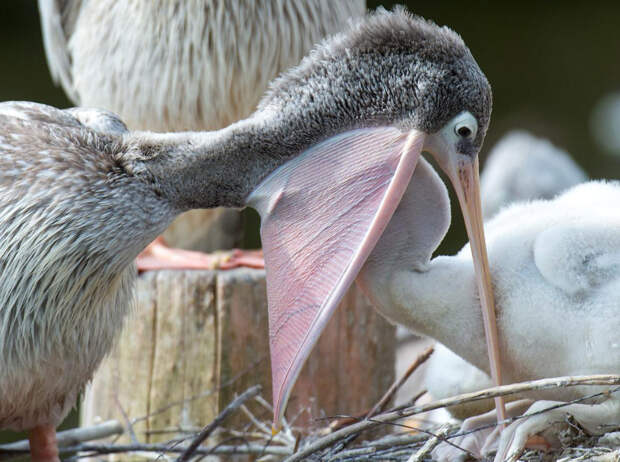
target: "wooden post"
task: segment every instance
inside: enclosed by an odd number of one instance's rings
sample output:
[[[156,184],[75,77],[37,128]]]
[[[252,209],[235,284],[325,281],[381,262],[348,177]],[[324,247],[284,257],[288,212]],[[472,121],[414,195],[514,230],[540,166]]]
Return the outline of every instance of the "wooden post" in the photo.
[[[207,252],[212,252],[218,250],[239,247],[243,239],[243,232],[241,212],[234,209],[219,208],[215,209],[201,209],[188,211],[177,217],[166,230],[163,235],[164,239],[170,246]]]
[[[121,407],[130,419],[150,415],[133,426],[139,440],[151,443],[169,440],[185,430],[194,430],[210,422],[222,407],[230,402],[234,395],[255,384],[263,384],[263,396],[271,403],[271,381],[268,342],[268,320],[264,271],[243,268],[229,271],[161,271],[145,273],[138,278],[136,311],[126,324],[118,344],[99,369],[86,395],[82,409],[83,426],[91,424],[98,418],[123,420]],[[352,288],[329,324],[303,370],[292,394],[287,414],[289,419],[304,410],[296,425],[326,425],[315,418],[337,414],[358,414],[371,408],[394,380],[395,329],[377,314],[358,289]],[[271,420],[270,412],[258,406],[251,406],[256,416],[267,421]],[[227,425],[246,421],[243,415],[236,415]]]
[[[167,440],[179,432],[179,427],[198,425],[205,419],[209,420],[217,414],[217,396],[207,396],[186,401],[216,387],[216,370],[213,366],[217,358],[216,317],[214,295],[215,273],[210,271],[155,271],[140,275],[137,286],[137,307],[125,326],[116,347],[98,370],[86,394],[82,407],[82,424],[93,423],[99,417],[107,420],[109,416],[124,422],[123,411],[130,419],[149,416],[136,424],[134,429],[144,443]],[[153,431],[172,431],[155,435]]]

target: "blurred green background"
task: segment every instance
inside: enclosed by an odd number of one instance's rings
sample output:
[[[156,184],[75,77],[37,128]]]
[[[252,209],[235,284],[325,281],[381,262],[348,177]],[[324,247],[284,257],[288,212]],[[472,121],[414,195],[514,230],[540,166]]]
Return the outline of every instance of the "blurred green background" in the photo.
[[[545,137],[569,151],[583,168],[594,178],[616,178],[620,172],[620,158],[605,153],[593,136],[590,125],[591,114],[599,100],[606,94],[620,90],[620,2],[555,2],[521,1],[512,5],[501,2],[423,1],[408,2],[368,2],[369,9],[382,5],[389,8],[395,3],[406,3],[410,10],[443,25],[448,25],[461,34],[492,84],[494,95],[494,106],[491,124],[482,154],[483,161],[488,150],[507,130],[523,128]],[[53,84],[48,72],[42,42],[37,8],[35,0],[0,0],[0,100],[28,100],[64,107],[71,105],[61,89]],[[466,238],[459,217],[441,251],[449,252],[459,249]]]

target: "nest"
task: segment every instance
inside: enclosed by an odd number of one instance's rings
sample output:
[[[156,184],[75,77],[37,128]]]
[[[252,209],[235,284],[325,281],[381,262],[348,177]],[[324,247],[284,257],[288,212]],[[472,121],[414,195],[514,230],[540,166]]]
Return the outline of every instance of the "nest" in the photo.
[[[620,376],[608,375],[546,379],[492,388],[473,393],[469,393],[421,405],[412,402],[407,405],[385,411],[380,411],[406,378],[408,373],[390,388],[382,400],[370,411],[361,416],[337,416],[324,421],[324,426],[312,434],[302,436],[294,424],[284,421],[282,430],[274,436],[269,424],[257,417],[246,405],[250,400],[254,401],[268,413],[272,412],[271,406],[260,396],[261,386],[251,387],[231,401],[210,424],[201,429],[176,429],[177,438],[161,444],[146,444],[140,441],[133,430],[132,422],[143,418],[131,420],[125,416],[125,422],[109,421],[96,426],[70,430],[58,434],[61,457],[65,460],[77,460],[88,457],[98,460],[105,455],[124,454],[116,459],[141,459],[189,461],[203,459],[207,456],[220,455],[224,461],[240,455],[236,460],[281,461],[291,462],[300,461],[342,462],[349,461],[397,461],[418,462],[431,460],[431,451],[439,444],[463,435],[458,425],[450,424],[423,430],[411,427],[406,419],[421,413],[474,401],[536,390],[583,385],[605,385],[611,387],[607,392],[595,394],[567,403],[562,406],[612,393],[620,393]],[[566,462],[620,462],[620,431],[616,428],[620,422],[611,423],[602,436],[589,435],[568,416],[563,430],[555,435],[559,443],[558,448],[551,451],[527,450],[519,457],[518,461],[535,462],[551,461]],[[0,461],[21,456],[29,451],[26,441],[0,446]],[[248,423],[241,429],[226,428],[226,419],[234,413],[244,413]],[[131,444],[89,442],[111,437],[115,438],[124,433],[129,435]],[[525,417],[517,416],[510,420],[516,420]]]

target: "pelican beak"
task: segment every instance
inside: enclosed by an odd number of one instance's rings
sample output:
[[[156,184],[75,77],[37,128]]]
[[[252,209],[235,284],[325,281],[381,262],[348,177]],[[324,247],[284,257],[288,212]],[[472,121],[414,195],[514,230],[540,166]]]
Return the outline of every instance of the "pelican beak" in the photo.
[[[495,308],[487,252],[486,248],[481,206],[479,180],[479,161],[477,155],[472,162],[459,160],[457,168],[457,179],[450,178],[455,189],[463,215],[465,225],[470,243],[481,304],[483,308],[483,318],[489,349],[489,358],[492,364],[499,364],[499,344],[496,326]],[[501,384],[501,375],[499,370],[494,374],[494,379]]]
[[[501,385],[502,381],[500,366],[500,354],[497,330],[494,299],[485,240],[481,206],[479,176],[479,165],[478,154],[472,155],[461,154],[456,149],[452,125],[436,134],[428,137],[424,150],[430,152],[436,159],[449,178],[456,192],[463,216],[472,254],[482,312],[490,365],[491,375],[496,385]],[[506,419],[503,401],[500,397],[495,400],[499,418]]]
[[[266,269],[275,430],[279,427],[293,386],[308,356],[338,304],[354,280],[385,229],[409,183],[424,144],[425,134],[415,129],[404,133],[395,128],[379,127],[353,130],[330,138],[306,150],[271,173],[249,196],[247,203],[259,211],[261,218],[261,233]]]

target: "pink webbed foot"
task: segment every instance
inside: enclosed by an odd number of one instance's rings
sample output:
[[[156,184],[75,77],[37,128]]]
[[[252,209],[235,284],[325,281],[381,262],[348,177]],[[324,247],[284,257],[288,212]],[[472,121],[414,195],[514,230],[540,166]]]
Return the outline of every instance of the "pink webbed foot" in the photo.
[[[219,268],[222,269],[230,269],[240,267],[244,267],[262,269],[265,267],[263,255],[263,250],[249,250],[233,249],[221,262]]]
[[[56,431],[54,427],[49,425],[45,425],[36,427],[29,432],[29,436],[31,460],[34,462],[60,462],[56,437]]]
[[[264,261],[262,257],[262,251],[245,251],[237,249],[230,252],[220,252],[212,254],[173,248],[168,247],[162,237],[160,236],[139,254],[136,260],[138,271],[142,272],[161,269],[229,269],[240,267],[260,268],[264,268]]]

